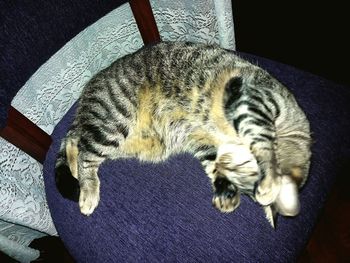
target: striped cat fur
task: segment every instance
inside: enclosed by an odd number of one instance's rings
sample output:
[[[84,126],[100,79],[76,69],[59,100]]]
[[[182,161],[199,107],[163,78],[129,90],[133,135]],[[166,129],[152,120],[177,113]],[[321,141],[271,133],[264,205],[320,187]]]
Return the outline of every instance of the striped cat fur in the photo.
[[[213,205],[222,212],[231,212],[240,204],[240,194],[246,194],[263,206],[270,224],[274,225],[274,219],[277,213],[287,216],[295,216],[299,211],[298,188],[302,186],[307,178],[310,160],[310,130],[307,118],[288,89],[262,69],[242,59],[234,53],[212,45],[188,43],[167,43],[163,42],[140,50],[117,60],[92,78],[82,92],[74,121],[61,145],[56,164],[56,183],[59,190],[64,197],[78,201],[81,213],[89,215],[94,211],[100,201],[100,182],[98,176],[98,169],[103,160],[136,157],[141,161],[159,162],[175,154],[186,152],[199,159],[212,183],[213,191]]]

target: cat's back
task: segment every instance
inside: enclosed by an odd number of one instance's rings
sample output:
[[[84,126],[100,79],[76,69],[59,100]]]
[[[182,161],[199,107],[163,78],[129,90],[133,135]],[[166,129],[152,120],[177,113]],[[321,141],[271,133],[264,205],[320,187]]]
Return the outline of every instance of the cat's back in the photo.
[[[116,66],[122,66],[133,72],[137,71],[140,75],[133,75],[136,77],[141,77],[144,81],[153,82],[157,81],[166,82],[181,82],[185,86],[195,83],[198,84],[199,80],[204,81],[209,78],[211,74],[215,74],[217,71],[234,64],[234,54],[215,45],[210,45],[197,43],[183,42],[162,42],[155,45],[145,47],[133,54],[127,56],[116,62]]]
[[[134,125],[137,118],[142,115],[139,111],[146,112],[147,119],[154,119],[158,116],[167,117],[168,112],[180,119],[187,118],[192,113],[208,115],[209,108],[212,108],[212,98],[217,97],[218,104],[223,91],[224,85],[217,85],[218,73],[232,64],[232,58],[227,51],[216,46],[179,42],[165,42],[151,46],[147,46],[132,54],[127,55],[117,60],[92,78],[85,87],[80,98],[75,123],[79,127],[97,125],[112,126],[107,123],[122,123],[126,126]],[[128,129],[121,127],[122,132]],[[215,85],[220,86],[220,91]]]

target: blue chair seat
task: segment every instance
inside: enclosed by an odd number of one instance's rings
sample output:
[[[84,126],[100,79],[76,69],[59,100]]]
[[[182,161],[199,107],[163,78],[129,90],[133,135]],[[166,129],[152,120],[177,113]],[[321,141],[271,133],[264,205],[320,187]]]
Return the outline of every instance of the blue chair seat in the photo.
[[[106,161],[100,168],[99,172],[101,183],[101,200],[99,206],[90,217],[81,216],[77,203],[62,198],[55,186],[54,174],[55,158],[59,148],[61,138],[65,135],[73,118],[76,106],[72,107],[55,129],[52,135],[53,142],[44,164],[44,177],[48,203],[57,231],[72,256],[79,262],[291,262],[296,260],[306,245],[335,178],[340,160],[350,156],[349,146],[350,142],[349,107],[350,95],[346,88],[289,66],[247,54],[241,54],[247,59],[257,63],[290,88],[309,118],[314,142],[312,149],[313,154],[309,180],[301,192],[301,214],[294,218],[278,217],[276,230],[272,229],[265,217],[261,206],[244,196],[239,208],[234,213],[222,214],[212,207],[211,202],[212,193],[209,181],[197,160],[188,155],[175,156],[160,164],[142,164],[135,160]]]

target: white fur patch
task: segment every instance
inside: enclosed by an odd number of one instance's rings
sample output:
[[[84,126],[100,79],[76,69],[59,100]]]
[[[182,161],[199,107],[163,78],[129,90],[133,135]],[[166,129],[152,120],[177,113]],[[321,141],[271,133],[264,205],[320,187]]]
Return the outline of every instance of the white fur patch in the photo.
[[[277,198],[276,203],[278,210],[278,211],[281,215],[288,216],[295,216],[299,213],[300,209],[300,207],[298,195],[298,188],[295,182],[288,176],[282,176],[281,187],[280,192]]]
[[[256,166],[256,170],[258,170],[258,165],[256,160],[254,156],[246,145],[242,144],[222,144],[218,149],[217,155],[219,157],[223,155],[227,154],[230,156],[232,165],[239,165],[247,162],[247,161],[251,162],[250,165]]]

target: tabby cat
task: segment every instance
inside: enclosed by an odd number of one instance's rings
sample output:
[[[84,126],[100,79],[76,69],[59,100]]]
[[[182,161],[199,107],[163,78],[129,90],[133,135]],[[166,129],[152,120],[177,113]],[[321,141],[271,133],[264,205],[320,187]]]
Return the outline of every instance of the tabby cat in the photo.
[[[145,47],[135,53],[119,59],[91,79],[82,92],[74,121],[61,145],[56,164],[56,184],[63,197],[79,201],[81,214],[90,215],[98,205],[100,197],[100,182],[97,174],[100,164],[107,159],[113,159],[135,157],[142,161],[159,162],[174,154],[188,152],[200,160],[212,183],[214,193],[213,205],[222,212],[231,212],[240,204],[240,194],[247,194],[263,206],[269,221],[274,225],[274,216],[278,213],[288,216],[295,216],[299,211],[298,187],[302,185],[307,177],[310,157],[310,135],[308,121],[292,95],[285,87],[260,68],[249,63],[231,52],[215,46],[190,43],[162,43],[153,46]]]

